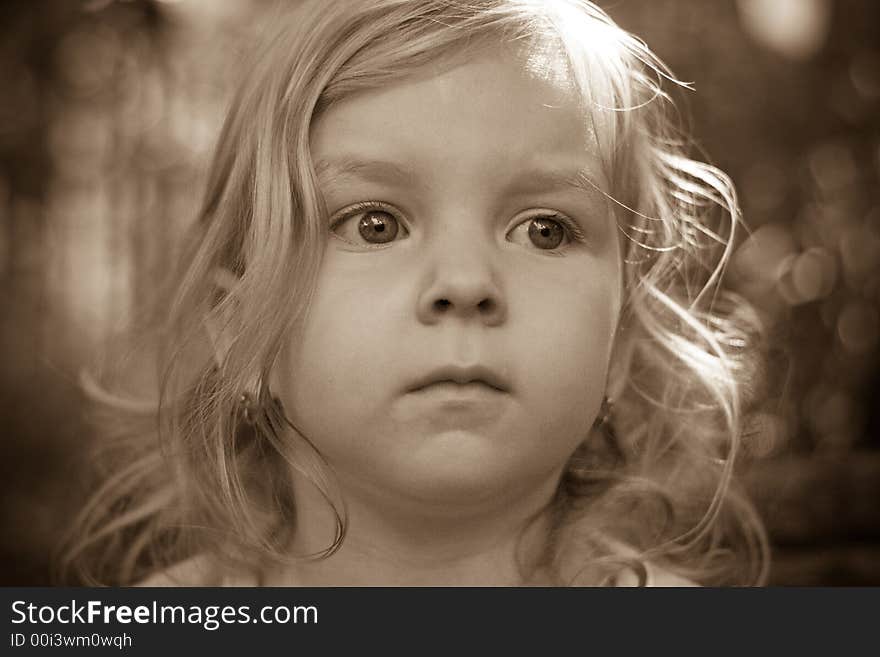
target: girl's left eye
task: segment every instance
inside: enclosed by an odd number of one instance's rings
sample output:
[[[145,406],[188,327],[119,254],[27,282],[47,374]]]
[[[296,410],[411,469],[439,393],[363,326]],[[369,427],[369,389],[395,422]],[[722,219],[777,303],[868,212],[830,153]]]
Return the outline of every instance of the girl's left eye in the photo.
[[[531,248],[553,252],[575,240],[582,240],[579,228],[569,219],[563,215],[556,213],[542,215],[534,215],[516,225],[508,234],[508,239],[513,242]]]
[[[365,202],[353,205],[338,213],[338,217],[331,222],[331,232],[342,240],[358,246],[380,246],[405,237],[408,233],[391,208],[382,203],[370,202]]]

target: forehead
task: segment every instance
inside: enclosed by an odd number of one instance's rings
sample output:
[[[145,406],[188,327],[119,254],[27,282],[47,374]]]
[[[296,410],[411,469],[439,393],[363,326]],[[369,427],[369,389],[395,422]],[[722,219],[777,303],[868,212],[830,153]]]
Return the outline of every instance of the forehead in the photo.
[[[311,147],[316,160],[328,160],[361,148],[371,152],[362,155],[377,156],[376,149],[381,149],[381,154],[408,162],[456,162],[460,170],[469,167],[511,167],[541,159],[596,160],[598,155],[592,117],[568,70],[564,57],[558,49],[547,46],[516,51],[509,47],[488,49],[457,65],[419,73],[385,88],[360,92],[331,106],[311,127]]]

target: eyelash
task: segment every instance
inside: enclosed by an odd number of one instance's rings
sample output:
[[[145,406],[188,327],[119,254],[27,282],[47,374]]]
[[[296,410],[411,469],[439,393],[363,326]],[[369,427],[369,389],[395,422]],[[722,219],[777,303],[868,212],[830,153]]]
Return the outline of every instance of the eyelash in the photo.
[[[338,213],[336,217],[331,222],[331,229],[337,226],[347,219],[361,213],[373,210],[381,210],[389,213],[398,218],[398,214],[394,208],[385,202],[379,201],[363,201],[348,206]]]
[[[364,201],[348,206],[331,218],[330,227],[331,233],[346,221],[359,214],[373,210],[381,210],[394,216],[404,229],[408,231],[398,212],[390,205],[381,201]],[[537,213],[527,217],[515,224],[514,228],[528,221],[538,218],[546,218],[556,221],[562,226],[571,242],[586,243],[586,237],[580,226],[573,220],[567,216],[558,212],[549,210],[544,213]],[[538,249],[543,253],[549,255],[563,255],[566,245],[555,249]],[[387,248],[390,244],[357,245],[366,248]]]

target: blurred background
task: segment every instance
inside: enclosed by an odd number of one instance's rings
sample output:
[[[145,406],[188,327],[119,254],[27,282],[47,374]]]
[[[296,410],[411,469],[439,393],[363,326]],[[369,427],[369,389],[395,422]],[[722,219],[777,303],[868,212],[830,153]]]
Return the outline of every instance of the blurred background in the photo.
[[[774,551],[771,585],[880,585],[880,367],[880,4],[874,0],[617,0],[600,4],[624,27],[640,35],[696,92],[681,95],[692,131],[706,158],[729,173],[737,184],[750,234],[743,236],[726,281],[758,306],[768,329],[771,382],[745,445],[742,476],[769,530]],[[4,0],[0,5],[0,441],[3,494],[0,509],[0,585],[49,585],[49,559],[64,525],[89,493],[83,481],[90,438],[76,376],[129,314],[143,305],[168,265],[176,238],[195,212],[204,173],[238,63],[271,4],[269,0]]]

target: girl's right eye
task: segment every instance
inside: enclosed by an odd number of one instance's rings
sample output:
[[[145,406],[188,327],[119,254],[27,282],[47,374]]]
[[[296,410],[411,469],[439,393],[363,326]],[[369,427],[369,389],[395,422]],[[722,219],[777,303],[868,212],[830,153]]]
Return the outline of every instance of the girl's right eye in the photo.
[[[331,232],[344,241],[357,246],[381,246],[406,237],[408,233],[397,217],[394,211],[384,203],[376,202],[362,202],[346,208],[339,213],[337,218],[331,224]]]

